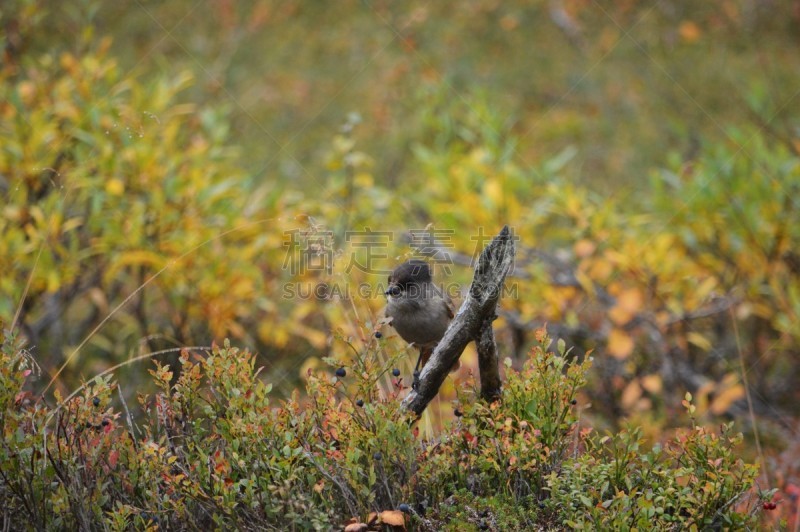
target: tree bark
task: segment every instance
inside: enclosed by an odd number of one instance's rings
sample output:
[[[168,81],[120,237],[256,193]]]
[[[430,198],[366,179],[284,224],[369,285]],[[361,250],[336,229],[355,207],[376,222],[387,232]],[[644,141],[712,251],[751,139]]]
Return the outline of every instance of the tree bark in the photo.
[[[481,396],[488,401],[492,401],[498,399],[501,393],[502,384],[500,379],[497,349],[493,333],[492,322],[497,318],[496,314],[487,317],[482,326],[479,338],[476,344],[478,356],[481,388]]]
[[[450,369],[459,358],[469,342],[476,341],[478,347],[481,384],[481,395],[490,400],[499,397],[501,388],[496,347],[491,324],[497,316],[497,304],[503,290],[505,278],[513,266],[515,254],[514,238],[506,225],[480,255],[471,286],[462,305],[419,376],[418,386],[403,400],[403,407],[419,416],[438,392]]]

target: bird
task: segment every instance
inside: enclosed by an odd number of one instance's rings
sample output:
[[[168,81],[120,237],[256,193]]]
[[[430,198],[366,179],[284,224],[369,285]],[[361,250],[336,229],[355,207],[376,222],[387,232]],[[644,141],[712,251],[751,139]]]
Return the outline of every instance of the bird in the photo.
[[[389,324],[397,331],[401,338],[418,349],[419,353],[414,373],[414,381],[416,385],[419,374],[443,336],[455,314],[453,302],[448,295],[433,283],[430,267],[424,260],[412,259],[397,266],[388,277],[388,285],[385,292],[388,302],[384,312]],[[457,360],[450,371],[456,371],[461,365]]]

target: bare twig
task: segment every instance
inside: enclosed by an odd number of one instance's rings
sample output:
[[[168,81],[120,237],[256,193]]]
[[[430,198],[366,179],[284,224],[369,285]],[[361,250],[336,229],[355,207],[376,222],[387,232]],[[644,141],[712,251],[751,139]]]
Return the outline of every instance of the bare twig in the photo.
[[[119,383],[118,382],[117,388],[120,399],[126,413],[126,419],[134,446],[138,448],[132,417],[127,404],[125,400],[123,392]]]

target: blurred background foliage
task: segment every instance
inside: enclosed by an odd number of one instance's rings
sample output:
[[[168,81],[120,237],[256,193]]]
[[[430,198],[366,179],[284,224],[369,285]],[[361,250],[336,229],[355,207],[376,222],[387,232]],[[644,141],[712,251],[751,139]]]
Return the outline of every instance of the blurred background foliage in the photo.
[[[191,1],[118,3],[11,0],[0,6],[4,52],[0,82],[0,320],[21,329],[45,373],[41,388],[66,363],[55,384],[66,391],[117,362],[154,350],[230,338],[255,348],[275,389],[286,394],[324,356],[348,357],[347,345],[333,337],[362,341],[374,330],[384,297],[376,287],[395,263],[419,251],[440,263],[435,273],[443,282],[468,283],[471,259],[504,223],[514,227],[521,249],[497,326],[503,355],[518,361],[533,342],[532,330],[544,323],[580,356],[593,349],[596,362],[586,399],[595,425],[613,427],[632,419],[654,440],[669,430],[686,389],[694,394],[699,416],[709,422],[734,416],[752,442],[757,424],[770,458],[769,479],[784,487],[797,482],[790,442],[797,438],[800,341],[800,228],[797,205],[800,182],[800,54],[800,5],[796,0],[616,1],[558,0],[529,2],[484,0],[450,3],[405,2]],[[127,366],[119,378],[135,387],[146,373],[142,364]],[[477,364],[468,351],[462,376]],[[425,233],[424,249],[410,245]],[[747,384],[754,416],[748,415]]]

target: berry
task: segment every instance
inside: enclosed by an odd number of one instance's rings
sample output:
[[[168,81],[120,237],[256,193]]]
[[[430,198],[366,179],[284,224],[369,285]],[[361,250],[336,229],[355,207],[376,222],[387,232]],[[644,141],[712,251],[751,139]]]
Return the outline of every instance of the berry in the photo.
[[[394,368],[392,371],[392,375],[395,377],[399,377],[401,373],[399,369],[398,368]]]
[[[373,455],[373,459],[376,461],[381,461],[382,459],[382,454],[379,452],[375,452]]]
[[[382,334],[380,331],[376,331],[374,335],[375,337],[379,339],[382,338],[383,335]]]
[[[344,378],[346,375],[346,369],[343,367],[341,367],[336,370],[335,375],[340,378]]]
[[[398,506],[398,510],[404,513],[409,514],[411,513],[411,509],[408,504],[404,503],[402,503]]]
[[[106,418],[104,419],[103,419],[101,423],[104,427],[109,425],[110,423],[110,421]]]
[[[359,399],[356,401],[356,405],[359,407],[363,407],[364,406],[364,402],[363,399]]]
[[[463,414],[463,412],[456,408],[454,411],[455,418],[456,417],[461,417]]]
[[[572,399],[570,402],[573,406],[577,404],[577,400],[576,399]]]
[[[100,405],[100,401],[99,397],[94,397],[92,402],[95,407],[97,407]]]

